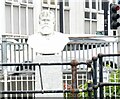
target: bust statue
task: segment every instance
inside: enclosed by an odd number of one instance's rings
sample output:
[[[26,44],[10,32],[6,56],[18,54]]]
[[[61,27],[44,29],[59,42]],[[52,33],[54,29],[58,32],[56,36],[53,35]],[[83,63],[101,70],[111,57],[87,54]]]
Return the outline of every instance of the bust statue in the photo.
[[[28,37],[28,43],[30,46],[31,47],[32,47],[34,51],[42,54],[49,54],[53,53],[51,54],[60,53],[63,49],[64,47],[69,41],[68,37],[66,36],[67,35],[59,32],[54,31],[54,27],[55,23],[54,13],[51,11],[47,10],[43,10],[42,12],[41,10],[41,13],[39,17],[39,32]]]

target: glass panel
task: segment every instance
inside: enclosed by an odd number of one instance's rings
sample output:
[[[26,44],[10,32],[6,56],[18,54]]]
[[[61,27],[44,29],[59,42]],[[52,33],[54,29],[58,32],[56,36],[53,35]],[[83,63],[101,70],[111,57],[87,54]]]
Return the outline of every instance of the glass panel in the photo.
[[[57,11],[57,30],[59,33],[60,29],[60,13],[58,9]]]
[[[6,31],[7,33],[11,33],[12,32],[12,28],[11,25],[12,27],[11,20],[11,6],[10,5],[6,5],[5,8],[5,13],[6,25]]]
[[[51,0],[50,4],[55,5],[55,0]]]
[[[65,17],[64,15],[65,21],[65,33],[68,34],[70,33],[70,25],[69,27],[70,23],[69,14],[69,10],[65,10],[64,13]]]
[[[68,74],[67,79],[72,79],[71,75],[69,75]]]
[[[21,90],[21,81],[17,81],[17,90]]]
[[[27,90],[27,82],[25,81],[23,81],[23,90]]]
[[[27,0],[22,0],[22,3],[27,3]]]
[[[85,0],[85,8],[89,8],[89,0]]]
[[[92,0],[92,9],[96,9],[96,1],[94,0]]]
[[[14,6],[13,9],[13,24],[14,32],[15,34],[19,34],[19,7],[18,6]]]
[[[34,33],[34,23],[33,20],[34,22],[33,15],[33,8],[29,8],[28,11],[28,32],[30,35]]]
[[[44,5],[45,4],[48,4],[48,1],[47,0],[43,0]]]
[[[94,21],[92,23],[92,34],[95,34],[97,30],[97,23],[98,22]]]
[[[28,3],[33,4],[33,0],[28,0]]]
[[[21,7],[21,34],[26,34],[26,8],[25,7]]]
[[[104,0],[102,0],[102,4],[101,7],[102,5],[102,10],[104,10]]]
[[[98,10],[100,10],[100,1],[98,0]]]
[[[90,12],[85,12],[85,18],[91,19],[90,18]]]
[[[65,6],[69,6],[69,0],[65,0]]]
[[[28,81],[28,90],[32,90],[32,87],[34,87],[32,83],[32,81]]]
[[[13,1],[11,0],[6,0],[6,2],[9,1]]]
[[[90,22],[91,21],[87,20],[85,22],[85,34],[90,34]]]
[[[14,2],[18,2],[18,0],[14,0]]]
[[[96,13],[92,13],[92,19],[97,19],[97,17]]]

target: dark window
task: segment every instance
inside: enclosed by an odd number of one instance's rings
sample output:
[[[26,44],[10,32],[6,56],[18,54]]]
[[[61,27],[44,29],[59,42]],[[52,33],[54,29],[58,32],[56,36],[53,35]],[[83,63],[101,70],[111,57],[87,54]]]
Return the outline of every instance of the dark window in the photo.
[[[92,9],[96,9],[96,1],[94,0],[92,0]]]
[[[65,0],[65,6],[69,6],[69,0]]]
[[[85,18],[90,18],[90,12],[85,12]]]
[[[85,8],[89,8],[89,0],[85,0]]]
[[[100,10],[100,2],[98,0],[98,10]]]
[[[50,4],[55,5],[55,0],[51,0]]]
[[[96,13],[92,13],[92,19],[97,19]]]
[[[104,2],[106,1],[102,0],[102,4],[101,7],[102,5],[102,10],[104,10]]]
[[[47,0],[43,0],[43,3],[46,4],[47,4]]]

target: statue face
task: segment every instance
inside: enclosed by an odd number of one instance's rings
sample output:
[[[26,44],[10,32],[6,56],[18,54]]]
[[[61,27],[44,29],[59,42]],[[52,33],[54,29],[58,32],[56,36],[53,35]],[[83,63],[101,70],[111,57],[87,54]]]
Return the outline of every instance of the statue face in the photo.
[[[54,31],[54,18],[53,20],[54,16],[52,12],[51,14],[48,10],[43,11],[45,10],[43,10],[40,16],[40,22],[39,20],[40,24],[40,33],[43,35],[49,35],[53,33]]]

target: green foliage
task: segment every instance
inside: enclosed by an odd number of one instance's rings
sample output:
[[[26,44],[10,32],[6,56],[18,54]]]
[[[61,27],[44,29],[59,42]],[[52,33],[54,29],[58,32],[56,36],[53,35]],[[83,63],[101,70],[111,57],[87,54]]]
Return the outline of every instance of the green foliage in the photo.
[[[115,95],[115,91],[116,91],[116,96],[118,97],[119,96],[120,98],[120,86],[115,86],[117,87],[113,86],[106,86],[105,88],[106,96],[108,96],[108,98],[111,91],[111,96],[114,97]],[[115,83],[120,82],[120,70],[117,70],[113,72],[110,74],[110,77],[109,82],[117,82]],[[115,78],[116,78],[116,79],[115,80]],[[115,89],[116,89],[116,90],[115,90]]]

